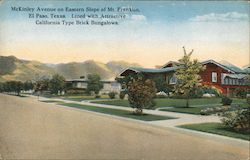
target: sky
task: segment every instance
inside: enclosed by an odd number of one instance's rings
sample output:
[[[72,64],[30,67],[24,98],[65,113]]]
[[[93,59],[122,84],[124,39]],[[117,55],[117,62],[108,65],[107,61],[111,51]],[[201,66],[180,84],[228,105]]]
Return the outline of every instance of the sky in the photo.
[[[0,55],[6,56],[13,55],[22,59],[40,61],[46,63],[54,63],[81,62],[91,59],[105,63],[112,60],[120,60],[137,63],[146,67],[153,67],[157,65],[162,65],[171,60],[178,60],[183,56],[183,52],[182,48],[184,45],[187,51],[194,49],[193,57],[201,61],[211,59],[218,61],[224,60],[241,67],[249,64],[250,59],[249,54],[249,7],[250,3],[245,1],[115,1],[61,1],[24,1],[4,0],[0,5]],[[114,13],[117,14],[125,14],[126,19],[122,20],[118,20],[119,24],[114,26],[109,25],[105,26],[95,25],[96,26],[76,25],[72,26],[56,25],[36,25],[34,21],[38,19],[27,18],[30,12],[20,11],[12,11],[11,7],[24,7],[63,8],[67,7],[74,8],[83,8],[90,7],[94,8],[113,7],[129,7],[138,8],[140,12],[134,12]],[[72,12],[56,12],[59,14],[64,14],[68,17],[71,17]],[[74,12],[74,14],[84,14],[79,12]],[[105,21],[109,19],[97,19]],[[45,12],[41,14],[46,14],[49,12]],[[66,20],[73,20],[68,18]],[[101,12],[107,14],[107,12]]]

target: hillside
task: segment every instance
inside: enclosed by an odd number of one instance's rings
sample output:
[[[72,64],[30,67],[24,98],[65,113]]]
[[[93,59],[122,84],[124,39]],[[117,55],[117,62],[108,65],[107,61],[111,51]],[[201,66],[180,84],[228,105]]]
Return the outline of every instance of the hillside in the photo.
[[[94,73],[100,75],[102,79],[113,79],[124,69],[128,67],[138,67],[139,65],[134,63],[130,63],[122,61],[111,61],[105,64],[97,61],[89,60],[82,62],[75,62],[55,64],[47,64],[34,61],[21,60],[13,56],[0,56],[0,81],[17,80],[25,81],[28,80],[38,80],[38,79],[51,77],[53,74],[57,73],[63,75],[67,79],[71,79],[78,78],[81,76],[86,76]]]
[[[29,61],[17,59],[17,58],[13,56],[9,56],[5,57],[4,56],[0,56],[0,81],[18,80],[22,81],[31,80],[37,80],[44,77],[49,77],[53,74],[56,72],[51,68],[46,65],[36,61]]]

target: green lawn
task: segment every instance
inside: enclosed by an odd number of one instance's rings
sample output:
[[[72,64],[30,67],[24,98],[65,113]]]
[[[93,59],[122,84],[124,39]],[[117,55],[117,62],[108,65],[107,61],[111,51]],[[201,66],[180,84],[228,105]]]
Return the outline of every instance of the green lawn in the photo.
[[[62,96],[61,98],[63,99],[75,101],[91,100],[100,99],[108,99],[109,98],[108,95],[101,95],[101,97],[99,98],[95,98],[95,96],[87,95],[72,95],[68,96]]]
[[[183,125],[178,127],[183,128],[194,130],[210,133],[226,136],[231,137],[242,139],[250,141],[250,133],[243,133],[237,132],[231,129],[226,127],[220,123],[203,123],[199,124],[197,124]]]
[[[182,113],[195,114],[200,115],[201,110],[205,108],[203,107],[188,107],[190,108],[182,107],[176,107],[174,108],[168,108],[160,109],[160,111],[164,111],[177,112]]]
[[[164,98],[155,98],[156,106],[155,108],[162,107],[172,107],[174,108],[169,108],[159,109],[162,111],[168,111],[184,113],[195,114],[200,114],[200,111],[205,108],[210,107],[217,107],[223,105],[219,102],[221,102],[221,98],[202,98],[190,99],[190,107],[188,108],[185,107],[186,101],[185,99]],[[129,104],[128,100],[124,100],[116,99],[117,100],[108,101],[104,101],[92,102],[95,103],[111,105],[115,105],[119,106],[130,107]],[[242,107],[246,107],[247,105],[246,99],[238,99],[234,98],[232,103],[233,105],[237,104],[241,106]]]
[[[166,107],[164,106],[173,107],[185,107],[186,101],[185,99],[181,99],[167,98],[157,98],[155,99],[156,105],[156,107]],[[190,99],[190,106],[203,105],[216,105],[220,104],[221,100],[221,98],[202,98],[198,99]],[[113,105],[117,105],[122,106],[129,107],[129,103],[128,100],[123,100],[118,99],[111,101],[103,101],[93,102],[96,103],[106,104]]]
[[[60,103],[58,104],[63,105],[65,106],[77,108],[86,110],[91,111],[107,114],[112,115],[123,117],[135,119],[145,121],[152,121],[161,120],[174,119],[173,117],[163,116],[148,114],[138,115],[134,114],[130,111],[121,110],[117,109],[103,108],[99,107],[91,106],[82,105],[73,103]]]
[[[60,103],[62,101],[52,100],[43,100],[40,102],[51,103]]]
[[[111,105],[122,106],[126,107],[130,107],[128,100],[115,99],[113,100],[105,101],[101,101],[91,102],[93,103],[104,104]]]

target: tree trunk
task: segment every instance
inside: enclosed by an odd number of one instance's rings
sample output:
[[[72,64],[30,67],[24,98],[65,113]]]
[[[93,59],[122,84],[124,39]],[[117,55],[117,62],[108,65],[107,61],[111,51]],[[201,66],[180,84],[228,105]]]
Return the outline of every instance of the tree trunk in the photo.
[[[186,106],[188,109],[189,105],[189,96],[187,96],[186,101]]]

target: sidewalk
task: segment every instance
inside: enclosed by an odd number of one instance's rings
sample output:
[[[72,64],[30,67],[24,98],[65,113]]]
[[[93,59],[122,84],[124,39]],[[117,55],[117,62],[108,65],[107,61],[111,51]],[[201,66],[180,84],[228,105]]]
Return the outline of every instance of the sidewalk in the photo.
[[[147,123],[149,123],[156,124],[165,127],[173,127],[185,124],[203,123],[208,122],[220,122],[220,118],[217,116],[210,115],[210,116],[195,115],[182,113],[170,112],[165,111],[153,110],[144,109],[143,112],[149,114],[166,116],[175,117],[176,119],[165,120],[157,121],[152,121]],[[52,100],[59,101],[67,103],[74,103],[84,105],[99,107],[108,108],[125,110],[129,111],[133,111],[133,108],[127,107],[110,105],[102,104],[92,103],[88,101],[83,101],[79,102],[70,100],[66,100],[57,98],[48,98],[40,97],[40,101]]]

